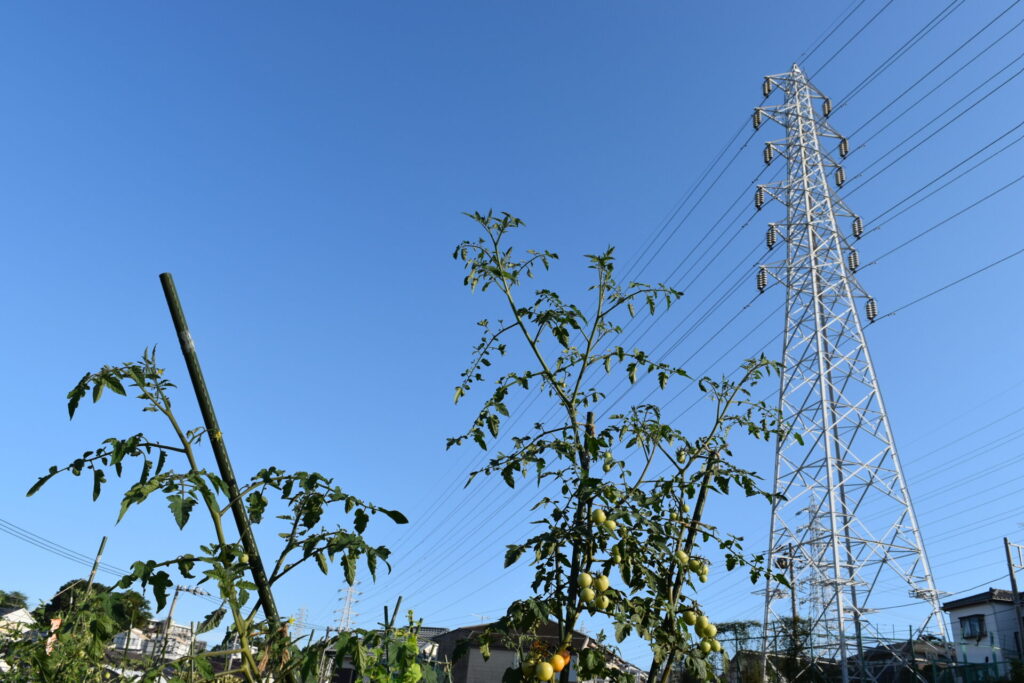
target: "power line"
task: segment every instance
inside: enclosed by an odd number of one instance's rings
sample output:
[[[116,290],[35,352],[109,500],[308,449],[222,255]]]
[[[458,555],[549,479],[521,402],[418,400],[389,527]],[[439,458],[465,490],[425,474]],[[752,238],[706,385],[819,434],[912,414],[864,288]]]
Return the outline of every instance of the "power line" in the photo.
[[[884,106],[877,110],[873,115],[850,134],[851,138],[857,135],[860,131],[912,90],[1002,17],[1011,9],[1021,2],[1021,0],[1014,0],[1006,8],[929,70]],[[938,85],[890,122],[890,124],[896,120],[940,87],[948,84],[949,79],[959,74],[970,64],[996,45],[1011,32],[1024,23],[1023,19],[996,40],[990,43],[980,52],[950,75],[941,80]]]
[[[1024,126],[1024,121],[1022,121],[975,152],[913,192],[899,202],[891,206],[885,211],[873,218],[872,223],[876,223],[873,227],[865,232],[864,237],[876,231],[886,224],[924,201],[935,194],[997,156],[1022,140],[1024,140],[1024,136],[1020,136],[973,166],[901,210],[884,221],[878,222],[880,218],[888,214],[896,208],[926,189],[1011,133]]]
[[[926,294],[900,306],[892,311],[876,319],[876,322],[894,315],[935,295],[967,280],[975,276],[1024,253],[1024,247],[1014,252],[958,279],[944,285]]]
[[[887,0],[887,2],[864,24],[824,63],[811,75],[812,80],[823,70],[844,50],[893,3],[894,0]]]
[[[15,537],[38,548],[90,568],[94,562],[94,557],[81,553],[27,530],[6,520],[0,519],[0,531]],[[99,565],[99,570],[109,574],[122,576],[131,572],[101,561]]]
[[[661,233],[664,233],[664,229],[659,231],[659,235]],[[648,262],[648,263],[644,265],[644,269],[646,268],[649,263],[649,259]],[[714,166],[714,161],[713,164],[711,167],[708,168],[713,168]],[[639,260],[638,260],[634,262],[639,262]],[[655,242],[656,240],[656,235],[655,237]],[[708,176],[704,176],[702,177],[706,177]],[[480,489],[482,490],[482,486]],[[725,148],[728,148],[728,144],[727,147]],[[671,235],[670,238],[671,240]]]
[[[931,226],[885,252],[864,266],[862,269],[876,264],[886,257],[912,243],[929,233],[969,211],[1021,181],[1024,180],[1024,173],[1016,178],[984,196],[959,211]]]
[[[707,312],[706,315],[700,318],[690,329],[691,331],[701,324],[704,318],[705,320],[707,316]],[[494,513],[496,514],[491,515],[483,520],[483,522],[493,518],[498,513]],[[620,384],[619,384],[612,388],[612,391],[616,391],[617,387],[622,385],[623,381],[621,379]],[[735,285],[734,287],[730,289],[727,293],[727,295],[734,291],[735,291]],[[426,542],[426,539],[421,539],[421,543],[416,545],[421,545]],[[677,343],[670,351],[674,349],[680,342],[681,344],[681,340],[677,342]],[[451,516],[458,510],[453,510],[450,514],[449,516]],[[631,388],[635,385],[629,385],[631,386],[627,388],[627,393]],[[718,303],[722,303],[720,302],[726,297],[722,296],[724,297],[720,298]],[[736,319],[734,315],[732,319]],[[728,275],[727,274],[726,279],[728,279]],[[457,508],[461,507],[462,506],[457,506]],[[717,336],[718,333],[717,332],[715,336]],[[674,398],[670,400],[675,400],[675,398]],[[678,330],[678,325],[676,329]],[[680,394],[677,394],[677,398],[678,396]],[[482,523],[479,525],[482,526]],[[730,318],[730,322],[731,324],[731,320]],[[606,415],[607,411],[605,411]],[[707,300],[707,296],[706,299],[704,300]],[[659,343],[658,346],[660,345]],[[648,396],[650,395],[649,393]],[[612,409],[607,409],[610,410]]]
[[[8,534],[40,549],[63,558],[80,565],[91,568],[94,562],[94,558],[32,532],[4,519],[0,519],[0,531]],[[113,576],[122,577],[131,573],[131,571],[105,562],[99,562],[98,570]],[[221,604],[220,600],[209,594],[196,594],[202,599],[214,604]]]
[[[957,120],[969,112],[1024,72],[1024,68],[1021,68],[948,121],[915,144],[915,146],[905,152],[868,178],[862,181],[854,188],[844,195],[848,197],[864,187],[869,182],[910,154],[921,148],[922,144],[936,135]],[[1024,51],[1005,66],[951,105],[945,110],[895,145],[887,152],[866,167],[856,176],[850,179],[851,182],[863,176],[866,171],[880,162],[886,157],[928,127],[1015,63],[1024,58]]]
[[[866,0],[859,0],[843,17],[838,23],[833,22],[834,26],[830,30],[826,27],[825,31],[828,31],[827,35],[823,35],[809,52],[806,51],[797,58],[797,62],[802,62],[810,59],[814,54],[827,40],[831,38],[834,33],[862,6]]]
[[[850,99],[858,94],[883,72],[909,51],[929,33],[963,5],[964,0],[952,0],[921,29],[888,57],[874,70],[851,90],[838,104],[836,108],[844,106]]]

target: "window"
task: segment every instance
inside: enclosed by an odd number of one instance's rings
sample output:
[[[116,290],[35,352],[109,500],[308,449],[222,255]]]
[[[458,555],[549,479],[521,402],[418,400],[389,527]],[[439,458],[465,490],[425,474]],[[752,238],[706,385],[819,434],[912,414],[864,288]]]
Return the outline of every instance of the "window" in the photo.
[[[966,639],[979,639],[986,635],[985,622],[984,615],[979,614],[959,618],[962,638]]]

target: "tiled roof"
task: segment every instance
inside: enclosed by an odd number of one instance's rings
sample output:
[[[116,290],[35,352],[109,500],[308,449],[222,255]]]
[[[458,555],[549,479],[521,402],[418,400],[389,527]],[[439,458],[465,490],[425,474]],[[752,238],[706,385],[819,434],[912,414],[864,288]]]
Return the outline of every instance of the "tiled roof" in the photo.
[[[1013,604],[1013,600],[1011,591],[1001,589],[989,588],[986,592],[943,603],[942,608],[945,612],[962,607],[990,602],[1000,602]]]

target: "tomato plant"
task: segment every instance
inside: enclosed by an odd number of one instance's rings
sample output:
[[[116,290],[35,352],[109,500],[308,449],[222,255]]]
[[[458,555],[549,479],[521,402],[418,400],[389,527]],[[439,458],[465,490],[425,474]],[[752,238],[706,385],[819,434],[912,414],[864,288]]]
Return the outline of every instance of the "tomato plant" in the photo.
[[[110,366],[85,374],[68,395],[69,416],[74,417],[82,399],[90,395],[94,403],[107,391],[125,397],[131,392],[142,404],[142,411],[162,416],[170,439],[155,439],[141,433],[105,439],[98,448],[86,452],[63,467],[53,466],[27,492],[32,496],[52,478],[64,473],[91,478],[93,501],[98,498],[109,477],[132,479],[122,496],[119,519],[157,493],[165,497],[176,527],[183,528],[193,520],[193,509],[205,510],[213,538],[194,552],[168,558],[136,561],[117,585],[123,589],[138,584],[153,591],[158,610],[162,609],[174,583],[171,575],[212,585],[223,603],[206,617],[197,632],[212,630],[227,616],[238,639],[241,662],[238,674],[248,681],[262,680],[271,674],[285,680],[304,664],[305,653],[289,638],[286,627],[260,618],[260,601],[249,575],[249,556],[225,519],[231,510],[223,478],[201,464],[202,447],[206,433],[203,428],[187,429],[180,425],[172,409],[171,392],[174,388],[156,362],[155,352],[146,351],[140,361]],[[267,579],[271,587],[305,562],[313,560],[325,574],[332,563],[340,565],[349,584],[354,583],[358,560],[363,560],[371,575],[375,575],[379,563],[387,564],[388,549],[369,545],[362,536],[372,516],[380,513],[400,524],[408,521],[401,513],[365,502],[347,493],[330,478],[315,472],[289,472],[271,465],[255,473],[240,489],[249,521],[258,526],[268,519],[281,519],[278,551]],[[351,529],[329,523],[340,515],[327,513],[340,508],[351,518]],[[266,514],[271,507],[277,508],[277,516]]]
[[[465,266],[465,286],[495,293],[505,311],[500,322],[482,321],[483,334],[455,391],[456,402],[487,379],[495,383],[466,432],[448,439],[449,448],[471,441],[484,450],[501,435],[510,414],[507,404],[511,395],[535,393],[546,400],[557,416],[509,437],[510,447],[491,456],[486,465],[469,477],[497,475],[510,487],[531,479],[545,492],[534,508],[543,513],[531,538],[507,546],[506,567],[525,557],[534,566],[533,595],[514,602],[492,631],[493,638],[529,633],[551,620],[557,622],[562,646],[567,648],[582,614],[604,612],[612,621],[617,641],[635,632],[650,644],[653,662],[648,680],[665,682],[672,668],[680,664],[699,678],[711,677],[706,658],[718,645],[696,598],[696,584],[709,581],[710,564],[700,551],[705,545],[723,553],[727,570],[746,565],[755,579],[761,569],[760,558],[746,556],[738,538],[718,530],[704,515],[711,495],[727,495],[733,486],[748,496],[768,497],[755,474],[733,465],[729,437],[733,429],[765,440],[784,432],[774,409],[750,398],[750,388],[777,372],[777,365],[762,357],[743,362],[740,380],[689,377],[686,371],[639,349],[615,345],[628,318],[654,315],[676,302],[683,293],[665,285],[621,284],[615,279],[613,249],[585,257],[593,276],[591,313],[544,287],[523,295],[524,282],[552,266],[559,256],[550,251],[528,251],[519,257],[507,241],[524,223],[510,214],[468,214],[484,232],[480,239],[459,243],[453,256]],[[691,438],[664,421],[657,403],[618,407],[597,385],[600,377],[617,373],[633,384],[647,379],[662,391],[672,382],[695,382],[714,407],[707,430]],[[586,651],[577,660],[579,678],[629,679],[596,650]],[[541,679],[547,672],[520,666],[505,673],[507,683]],[[493,374],[492,365],[503,356],[505,364],[528,358],[526,369]],[[562,669],[560,683],[568,683],[569,671]],[[533,654],[521,651],[524,662]]]

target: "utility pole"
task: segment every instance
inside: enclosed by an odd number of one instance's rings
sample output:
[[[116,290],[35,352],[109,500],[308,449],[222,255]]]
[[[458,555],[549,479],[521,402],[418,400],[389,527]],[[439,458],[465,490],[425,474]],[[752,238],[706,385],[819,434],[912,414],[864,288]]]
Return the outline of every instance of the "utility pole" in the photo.
[[[1016,621],[1015,637],[1017,653],[1018,657],[1024,657],[1024,634],[1022,614],[1020,599],[1016,577],[1016,569],[1020,568],[1024,568],[1024,563],[1021,551],[1022,546],[1015,544],[1011,544],[1008,538],[1004,537],[1004,546],[1006,554]],[[1015,564],[1011,551],[1012,546],[1017,552],[1017,561]]]
[[[180,592],[185,592],[196,595],[210,595],[209,593],[199,588],[180,585],[176,585],[164,627],[163,632],[163,640],[160,657],[162,661],[166,653],[170,629],[172,625],[173,616]]]
[[[91,570],[88,580],[86,590],[86,595],[91,591],[91,587],[95,579],[108,538],[105,535],[102,539],[93,564]]]
[[[781,616],[773,603],[778,593],[771,588],[775,556],[792,555],[793,584],[808,595],[804,617],[813,649],[803,667],[810,676],[830,675],[823,666],[836,667],[843,683],[859,678],[868,683],[875,677],[864,668],[864,638],[879,636],[877,628],[865,619],[880,584],[902,584],[927,613],[917,633],[932,627],[948,639],[924,545],[868,347],[857,302],[862,302],[868,323],[877,317],[877,303],[864,292],[855,276],[861,260],[852,243],[864,233],[863,221],[838,196],[847,178],[840,161],[849,153],[849,142],[828,124],[832,101],[813,86],[797,64],[789,72],[766,77],[761,91],[766,98],[777,90],[783,92],[783,104],[758,106],[752,119],[756,130],[768,119],[784,127],[785,138],[765,143],[763,159],[769,165],[777,155],[785,160],[785,180],[756,187],[755,208],[761,211],[772,198],[784,207],[784,217],[767,225],[766,244],[769,251],[784,243],[785,256],[758,268],[757,287],[763,293],[772,281],[786,289],[778,410],[792,432],[777,439],[765,593],[764,632]],[[768,646],[765,638],[762,670],[768,679]],[[800,526],[795,516],[807,510],[811,522]],[[851,658],[861,663],[851,671]]]

